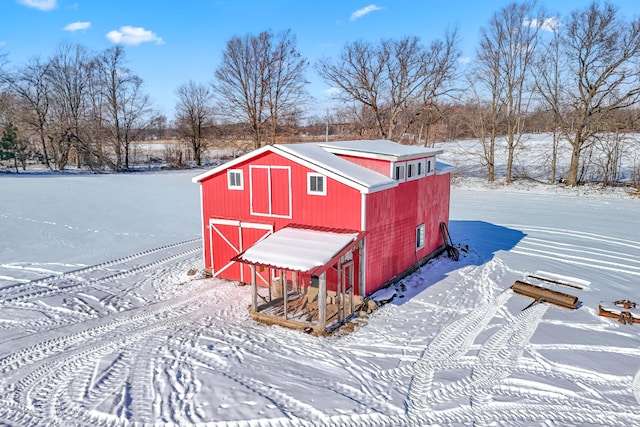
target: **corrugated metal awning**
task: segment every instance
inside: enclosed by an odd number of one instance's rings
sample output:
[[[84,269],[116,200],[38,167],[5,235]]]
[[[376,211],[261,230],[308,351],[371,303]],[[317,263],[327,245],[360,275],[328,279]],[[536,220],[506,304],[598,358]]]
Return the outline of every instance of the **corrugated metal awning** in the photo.
[[[242,263],[302,272],[318,275],[330,268],[339,258],[359,243],[366,233],[352,230],[343,230],[320,228],[307,228],[302,226],[290,225],[278,231],[257,243],[242,253],[236,256],[233,260]]]

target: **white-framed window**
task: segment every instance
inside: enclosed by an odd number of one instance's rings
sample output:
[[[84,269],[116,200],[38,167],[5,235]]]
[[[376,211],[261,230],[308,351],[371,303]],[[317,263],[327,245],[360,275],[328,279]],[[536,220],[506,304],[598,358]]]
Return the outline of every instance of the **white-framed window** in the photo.
[[[394,163],[392,171],[393,175],[393,179],[397,181],[404,182],[406,179],[406,174],[405,176],[406,168],[406,163]]]
[[[307,173],[307,194],[312,195],[326,195],[326,176],[316,173]]]
[[[407,180],[412,180],[417,179],[425,175],[424,159],[419,160],[411,161],[407,163]]]
[[[416,227],[416,250],[418,250],[424,248],[425,244],[425,224],[421,224]]]
[[[227,171],[228,185],[228,189],[233,190],[244,190],[243,175],[243,171],[240,169],[231,169]]]
[[[434,158],[428,158],[426,161],[426,173],[427,175],[431,175],[435,173],[435,163]]]

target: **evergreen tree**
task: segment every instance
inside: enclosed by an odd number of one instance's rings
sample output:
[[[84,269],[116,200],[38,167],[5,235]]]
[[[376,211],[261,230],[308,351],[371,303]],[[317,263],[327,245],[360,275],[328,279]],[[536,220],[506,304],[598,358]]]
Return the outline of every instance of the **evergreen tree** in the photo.
[[[9,160],[13,159],[15,169],[18,174],[18,161],[20,161],[25,169],[26,151],[26,145],[20,142],[18,138],[18,131],[17,127],[13,125],[10,121],[5,124],[0,142],[0,160]]]

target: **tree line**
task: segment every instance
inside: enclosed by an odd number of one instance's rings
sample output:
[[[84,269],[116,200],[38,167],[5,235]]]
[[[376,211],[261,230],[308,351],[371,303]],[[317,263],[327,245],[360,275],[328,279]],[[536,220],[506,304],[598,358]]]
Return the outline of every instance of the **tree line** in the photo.
[[[11,157],[17,165],[35,158],[51,169],[63,170],[68,164],[95,169],[109,169],[119,171],[128,169],[131,144],[137,139],[141,131],[162,118],[152,111],[148,95],[143,92],[143,81],[126,66],[125,53],[121,46],[116,46],[95,54],[90,53],[84,46],[64,43],[60,46],[51,58],[44,60],[36,56],[17,69],[3,72],[0,76],[3,90],[0,96],[0,118],[4,126],[2,141],[2,154],[4,158]]]
[[[305,138],[328,138],[330,133],[346,138],[379,138],[424,145],[434,141],[467,137],[480,139],[488,181],[494,181],[496,139],[505,138],[508,152],[506,182],[513,180],[513,158],[524,133],[545,131],[555,135],[551,157],[552,181],[556,181],[557,146],[565,143],[572,149],[566,182],[575,186],[584,178],[584,154],[596,144],[604,144],[612,157],[613,170],[608,179],[615,181],[615,164],[619,163],[621,133],[637,131],[640,94],[640,19],[627,19],[610,3],[593,2],[562,19],[552,16],[534,1],[512,3],[497,11],[481,30],[475,58],[467,65],[462,65],[458,33],[455,29],[426,44],[416,36],[379,40],[346,42],[337,58],[322,58],[311,64],[297,48],[296,37],[290,30],[233,36],[227,43],[210,83],[188,81],[176,89],[177,100],[173,122],[152,109],[139,77],[127,68],[123,49],[118,46],[93,54],[81,45],[64,44],[47,61],[36,58],[11,71],[0,62],[0,124],[4,124],[0,158],[13,158],[15,167],[34,156],[51,168],[64,169],[68,164],[97,169],[128,170],[132,143],[153,133],[159,135],[168,128],[189,147],[188,157],[200,166],[205,150],[215,144],[247,143],[247,148]],[[310,66],[335,92],[336,108],[325,116],[309,117],[314,103],[305,89]]]

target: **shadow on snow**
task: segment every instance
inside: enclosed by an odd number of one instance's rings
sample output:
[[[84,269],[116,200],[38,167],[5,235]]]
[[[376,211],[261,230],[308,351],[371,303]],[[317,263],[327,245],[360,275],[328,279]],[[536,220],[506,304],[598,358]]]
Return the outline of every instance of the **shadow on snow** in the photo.
[[[526,235],[521,231],[483,221],[452,220],[449,224],[449,230],[453,244],[460,252],[460,257],[458,261],[449,258],[446,251],[428,262],[413,273],[374,293],[371,298],[380,303],[392,303],[398,305],[402,304],[431,286],[446,278],[451,272],[470,265],[480,266],[492,260],[497,252],[512,250]],[[404,283],[409,281],[410,285]]]

